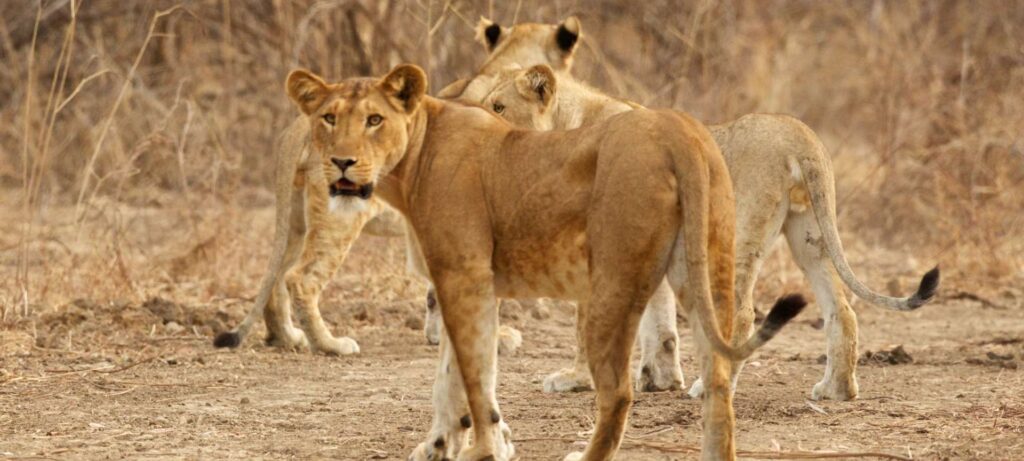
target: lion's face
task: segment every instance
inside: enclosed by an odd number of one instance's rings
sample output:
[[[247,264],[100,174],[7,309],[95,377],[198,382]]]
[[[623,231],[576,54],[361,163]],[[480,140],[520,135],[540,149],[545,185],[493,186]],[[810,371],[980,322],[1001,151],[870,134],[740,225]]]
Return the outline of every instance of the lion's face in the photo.
[[[410,125],[426,92],[426,77],[422,70],[412,65],[400,65],[382,79],[362,78],[349,79],[335,84],[327,84],[319,77],[307,71],[297,69],[289,75],[286,84],[287,93],[309,119],[311,150],[321,161],[331,197],[358,199],[370,199],[376,182],[400,161],[408,146]]]
[[[545,65],[537,65],[525,70],[516,68],[503,71],[493,76],[481,78],[481,85],[491,86],[482,99],[468,102],[480,103],[485,109],[490,110],[518,127],[544,131],[554,129],[553,104],[556,88],[556,78],[551,68]]]

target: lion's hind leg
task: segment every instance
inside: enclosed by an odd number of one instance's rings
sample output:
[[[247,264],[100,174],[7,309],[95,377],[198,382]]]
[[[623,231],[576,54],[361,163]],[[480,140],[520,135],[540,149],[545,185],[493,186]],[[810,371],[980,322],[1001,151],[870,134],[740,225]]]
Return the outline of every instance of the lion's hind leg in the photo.
[[[582,342],[596,393],[597,418],[595,430],[582,457],[586,461],[603,461],[613,459],[621,443],[633,398],[630,358],[642,316],[652,295],[664,279],[673,238],[672,231],[677,222],[657,219],[675,209],[674,203],[652,203],[636,216],[636,221],[657,223],[638,236],[635,227],[617,218],[620,208],[631,206],[616,198],[593,207],[586,231],[590,240],[590,292],[581,306],[586,306]],[[641,190],[635,196],[658,196]],[[632,239],[621,239],[622,235],[632,235]]]
[[[576,351],[573,366],[568,368],[564,368],[549,375],[544,379],[543,386],[544,392],[550,393],[573,392],[581,392],[593,390],[593,383],[588,365],[585,337],[584,333],[588,311],[588,303],[582,300],[577,302],[576,311]]]
[[[654,288],[653,284],[644,290],[636,284],[616,283],[604,279],[600,289],[595,290],[591,302],[592,310],[586,317],[584,347],[596,391],[596,405],[598,409],[596,428],[581,459],[592,461],[613,459],[621,442],[633,398],[633,387],[630,377],[630,356],[643,311],[647,300]]]
[[[272,268],[272,272],[276,278],[264,315],[267,331],[266,344],[286,348],[307,346],[308,342],[302,330],[295,328],[292,322],[290,296],[284,281],[284,276],[299,260],[302,254],[304,239],[306,231],[304,193],[300,190],[293,190],[291,198],[292,202],[286,248],[280,268]]]
[[[759,205],[737,208],[735,271],[736,312],[731,341],[732,347],[738,347],[747,341],[754,332],[755,312],[753,302],[755,285],[764,261],[771,251],[773,243],[778,239],[789,209],[789,203],[782,194],[772,194],[763,189],[757,190],[753,187],[746,189],[739,187],[737,191],[737,203]],[[733,364],[731,382],[732,391],[735,392],[740,373],[745,362],[741,361]],[[703,393],[703,381],[699,379],[694,382],[688,393],[692,398],[700,398]]]
[[[857,362],[857,319],[843,292],[844,284],[836,272],[823,247],[820,230],[812,212],[808,211],[791,213],[785,225],[785,233],[795,261],[810,282],[818,305],[822,313],[827,340],[827,363],[824,378],[813,387],[812,399],[852,400],[858,395],[858,385],[855,373]]]

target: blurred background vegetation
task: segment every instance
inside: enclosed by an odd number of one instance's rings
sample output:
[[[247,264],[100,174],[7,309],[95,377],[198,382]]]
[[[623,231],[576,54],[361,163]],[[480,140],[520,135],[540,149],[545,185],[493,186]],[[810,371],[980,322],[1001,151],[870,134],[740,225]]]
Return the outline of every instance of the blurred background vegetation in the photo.
[[[413,62],[427,69],[432,91],[473,72],[485,55],[472,30],[481,15],[508,26],[519,22],[557,22],[574,13],[582,20],[584,37],[573,74],[607,92],[653,106],[683,109],[710,123],[727,121],[752,111],[794,114],[818,132],[833,155],[838,185],[839,226],[854,265],[877,284],[942,263],[948,290],[991,288],[983,297],[1000,296],[999,285],[1020,279],[1024,264],[1024,12],[1021,2],[990,0],[825,1],[807,0],[580,1],[356,0],[174,1],[48,0],[0,2],[0,205],[3,219],[0,294],[5,319],[75,297],[141,298],[161,290],[194,290],[206,296],[252,296],[264,267],[272,205],[273,139],[296,113],[283,93],[283,79],[291,68],[306,67],[333,79],[381,74],[400,62]]]

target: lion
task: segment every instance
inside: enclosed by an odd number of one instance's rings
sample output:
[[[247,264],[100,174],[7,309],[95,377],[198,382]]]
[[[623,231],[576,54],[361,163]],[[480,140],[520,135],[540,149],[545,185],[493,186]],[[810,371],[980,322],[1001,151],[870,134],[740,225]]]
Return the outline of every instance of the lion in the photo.
[[[785,115],[749,114],[731,122],[708,126],[726,161],[737,197],[736,296],[738,308],[733,339],[742,342],[754,331],[753,287],[762,264],[780,233],[784,233],[795,261],[810,282],[825,321],[827,340],[827,363],[824,378],[812,387],[812,399],[851,400],[859,394],[856,377],[857,353],[857,319],[843,292],[844,284],[865,302],[904,312],[921,307],[935,295],[940,280],[938,267],[924,274],[915,294],[901,299],[877,294],[856,278],[844,254],[836,225],[834,177],[828,152],[813,131],[799,120]],[[611,97],[573,79],[569,73],[573,47],[578,40],[552,40],[545,30],[582,32],[577,19],[570,18],[560,25],[516,25],[509,30],[483,18],[478,26],[485,48],[493,54],[487,59],[509,65],[502,70],[493,67],[461,84],[462,92],[456,96],[459,100],[477,103],[519,126],[541,130],[568,130],[595,123],[641,107],[635,103]],[[664,370],[666,351],[656,346],[674,347],[675,303],[652,303],[641,324],[642,370],[655,370],[640,377],[673,375],[674,370]],[[582,388],[589,379],[583,358],[578,354],[573,371],[559,376],[576,376]],[[692,397],[703,392],[700,379],[689,390]],[[493,55],[504,52],[514,57],[528,56],[518,62]],[[742,366],[734,367],[733,386]],[[558,58],[541,63],[547,55]],[[511,52],[513,36],[518,47]],[[540,47],[532,51],[521,47]]]
[[[334,218],[377,197],[406,217],[409,243],[435,287],[445,331],[438,378],[465,390],[468,414],[449,413],[413,455],[414,460],[456,456],[460,460],[508,460],[515,452],[495,396],[498,315],[495,297],[549,297],[575,300],[588,305],[581,340],[597,392],[598,424],[581,459],[606,461],[617,453],[631,404],[630,349],[647,300],[664,278],[696,324],[705,380],[703,456],[707,459],[734,459],[735,451],[729,372],[732,362],[744,359],[772,338],[806,304],[799,295],[779,299],[756,334],[736,348],[729,344],[734,305],[734,199],[724,159],[706,128],[686,113],[636,109],[568,133],[524,131],[476,106],[444,101],[426,95],[426,74],[416,65],[402,64],[382,78],[354,78],[331,84],[303,69],[290,73],[285,88],[301,113],[293,139],[307,149],[306,200],[311,203],[300,261],[284,278],[292,302],[300,313],[311,314],[324,286],[337,267],[350,225]],[[467,446],[466,431],[472,430],[472,446]]]
[[[274,189],[277,202],[275,217],[275,234],[269,266],[254,304],[241,323],[231,331],[220,333],[214,340],[214,347],[238,347],[259,318],[264,317],[267,329],[266,344],[273,346],[291,348],[307,347],[331,355],[348,355],[360,352],[358,344],[354,339],[346,337],[335,338],[324,323],[316,306],[305,306],[305,310],[298,313],[303,321],[303,329],[295,328],[292,322],[290,296],[283,276],[301,259],[309,221],[315,219],[326,219],[325,210],[329,205],[322,200],[318,182],[308,179],[321,177],[320,165],[310,159],[306,121],[296,120],[282,134],[275,145],[276,159],[276,178]],[[405,235],[404,218],[381,201],[372,199],[348,204],[344,209],[331,209],[335,227],[344,231],[337,234],[337,249],[343,257],[363,230],[372,235],[398,237]]]
[[[261,316],[265,322],[267,330],[266,344],[286,348],[310,347],[313,351],[334,355],[345,355],[359,352],[358,343],[350,337],[334,338],[320,318],[319,313],[311,314],[313,330],[304,332],[294,327],[291,320],[288,290],[283,277],[298,260],[305,231],[307,209],[311,204],[306,202],[305,178],[316,166],[308,164],[307,146],[294,140],[295,126],[286,130],[275,145],[276,161],[276,177],[274,189],[276,199],[275,230],[270,261],[255,301],[242,322],[232,330],[218,334],[213,341],[215,347],[239,347]],[[347,244],[339,257],[343,258],[361,232],[384,237],[405,237],[404,217],[373,197],[361,207],[349,210],[349,232],[345,238]],[[571,17],[559,29],[540,24],[518,26],[514,32],[506,33],[508,43],[530,42],[537,40],[571,40],[573,34],[568,31],[578,29],[579,22]],[[571,64],[572,54],[553,50],[549,56],[532,56],[516,52],[514,47],[506,47],[507,51],[489,58],[477,71],[481,74],[508,67],[515,60],[544,60],[566,66]],[[427,295],[427,315],[424,332],[430,344],[438,344],[442,333],[435,295],[432,288]],[[513,352],[521,338],[519,332],[509,326],[502,326],[499,331],[503,354]],[[645,389],[654,390],[679,388],[682,384],[680,374],[657,381],[662,385],[648,384]],[[424,276],[421,263],[412,252],[407,252],[410,271]],[[439,93],[460,94],[465,88],[459,81]],[[663,288],[659,291],[659,300],[671,296],[670,290]],[[540,46],[522,47],[528,54],[533,50],[542,50]],[[485,40],[483,33],[494,33],[479,29],[479,40]],[[316,336],[312,342],[307,336]],[[562,390],[556,386],[550,390]]]

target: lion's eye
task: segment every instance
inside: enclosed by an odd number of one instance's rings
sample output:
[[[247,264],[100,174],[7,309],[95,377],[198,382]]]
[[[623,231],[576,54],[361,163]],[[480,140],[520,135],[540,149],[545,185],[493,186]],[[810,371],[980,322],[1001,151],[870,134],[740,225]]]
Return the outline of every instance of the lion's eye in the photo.
[[[505,109],[505,107],[502,103],[495,102],[493,105],[493,109],[495,113],[501,114]]]
[[[334,126],[336,122],[336,118],[334,114],[329,113],[322,116],[323,120],[328,124],[332,126]]]
[[[381,124],[383,120],[382,116],[378,114],[373,114],[368,117],[366,121],[367,126],[373,127]]]

